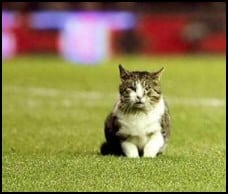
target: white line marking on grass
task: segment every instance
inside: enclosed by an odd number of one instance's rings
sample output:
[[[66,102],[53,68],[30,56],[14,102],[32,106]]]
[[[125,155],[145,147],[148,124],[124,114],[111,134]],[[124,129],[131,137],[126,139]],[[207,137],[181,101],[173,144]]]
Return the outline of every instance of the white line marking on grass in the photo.
[[[104,100],[109,98],[116,99],[117,99],[118,95],[117,93],[107,93],[95,91],[73,91],[65,90],[50,88],[40,88],[32,87],[10,86],[5,86],[4,90],[5,89],[11,92],[22,93],[20,92],[25,93],[29,95],[41,96],[46,97],[62,97],[66,98],[62,101],[62,104],[66,107],[70,107],[74,101],[76,99],[80,99],[80,102],[83,98],[85,100],[89,100],[92,104],[94,100],[103,102]],[[219,107],[227,105],[225,99],[213,98],[204,97],[198,98],[176,97],[166,97],[168,104],[184,105],[193,106],[204,106]],[[34,101],[33,103],[29,102],[31,106],[35,106]],[[69,100],[71,99],[68,99],[73,97],[75,99]]]
[[[179,104],[195,106],[212,106],[214,107],[225,106],[226,104],[225,100],[224,100],[217,98],[206,98],[208,97],[194,98],[178,97],[168,97],[167,99],[168,103],[171,102],[169,103],[175,104]]]
[[[33,95],[42,96],[52,97],[65,96],[72,97],[81,98],[98,99],[109,97],[113,97],[114,96],[113,94],[100,92],[94,91],[76,91],[64,90],[52,88],[42,88],[30,87],[12,86],[5,86],[5,89],[15,92],[21,92]]]

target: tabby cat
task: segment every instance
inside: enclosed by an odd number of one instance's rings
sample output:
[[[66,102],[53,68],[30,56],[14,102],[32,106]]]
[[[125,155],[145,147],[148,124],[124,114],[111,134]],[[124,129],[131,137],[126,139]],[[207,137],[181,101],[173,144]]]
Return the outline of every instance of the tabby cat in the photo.
[[[119,87],[119,92],[120,96],[111,113],[107,117],[105,121],[105,135],[106,141],[102,144],[100,149],[102,155],[112,154],[113,155],[121,155],[132,158],[143,157],[148,157],[155,158],[158,154],[163,152],[166,146],[168,138],[170,134],[170,116],[168,108],[161,91],[160,80],[164,68],[161,68],[158,72],[136,71],[130,71],[126,70],[119,64],[121,83]]]

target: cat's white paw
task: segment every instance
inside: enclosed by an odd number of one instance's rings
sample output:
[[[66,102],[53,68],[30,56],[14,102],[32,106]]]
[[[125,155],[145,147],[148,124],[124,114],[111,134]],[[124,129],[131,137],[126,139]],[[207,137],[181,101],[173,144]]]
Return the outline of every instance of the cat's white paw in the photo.
[[[151,138],[149,142],[145,145],[144,150],[143,157],[148,157],[155,158],[160,150],[160,149],[164,144],[164,139],[161,133],[159,132],[158,132],[154,134]]]
[[[122,142],[121,146],[126,157],[133,158],[139,158],[139,154],[138,149],[136,145],[130,142],[124,141],[126,142]]]
[[[144,152],[143,157],[147,157],[154,158],[156,157],[158,152],[156,151],[158,150],[154,150],[150,149],[152,150],[144,150]]]
[[[139,158],[139,155],[129,155],[126,157],[131,158]]]

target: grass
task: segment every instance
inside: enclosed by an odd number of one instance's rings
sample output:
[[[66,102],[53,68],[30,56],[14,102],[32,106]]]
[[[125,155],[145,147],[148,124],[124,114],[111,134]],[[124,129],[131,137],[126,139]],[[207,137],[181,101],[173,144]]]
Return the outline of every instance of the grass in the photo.
[[[116,58],[96,66],[83,66],[73,65],[55,56],[24,56],[3,62],[3,104],[2,175],[2,191],[226,191],[226,186],[225,149],[226,151],[225,108],[225,56],[213,55],[199,55],[156,57],[136,57],[138,56]],[[138,159],[131,159],[122,157],[104,156],[99,155],[99,146],[104,140],[103,127],[104,119],[112,108],[115,101],[119,82],[118,67],[119,62],[129,69],[148,70],[156,70],[162,66],[166,69],[163,75],[162,82],[163,92],[169,104],[172,118],[172,135],[165,154],[153,159],[144,158]]]

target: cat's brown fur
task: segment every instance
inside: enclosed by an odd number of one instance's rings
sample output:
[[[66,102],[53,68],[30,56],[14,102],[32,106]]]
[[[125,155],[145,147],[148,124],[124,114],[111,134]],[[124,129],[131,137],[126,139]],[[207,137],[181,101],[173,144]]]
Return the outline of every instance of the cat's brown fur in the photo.
[[[163,68],[156,72],[151,72],[142,71],[144,72],[136,71],[130,72],[126,70],[120,65],[119,68],[121,80],[122,81],[119,87],[119,91],[120,95],[119,104],[114,109],[107,117],[105,121],[105,129],[104,129],[106,141],[102,144],[101,149],[101,153],[104,155],[110,154],[115,155],[125,155],[121,146],[122,141],[123,142],[133,137],[130,135],[126,135],[118,133],[121,127],[118,116],[116,113],[116,109],[124,114],[139,114],[143,112],[148,113],[146,112],[154,107],[159,101],[162,95],[160,83],[161,72],[163,71]],[[129,91],[135,90],[137,81],[141,82],[144,90],[144,94],[147,98],[148,104],[143,107],[139,107],[132,105],[129,95]],[[167,104],[165,102],[165,109],[163,114],[160,119],[161,132],[165,142],[159,153],[163,151],[167,143],[168,138],[170,134],[170,116]],[[140,156],[144,155],[143,154],[143,150],[139,149]],[[149,136],[148,137],[153,135],[153,133],[150,133],[145,135]]]

